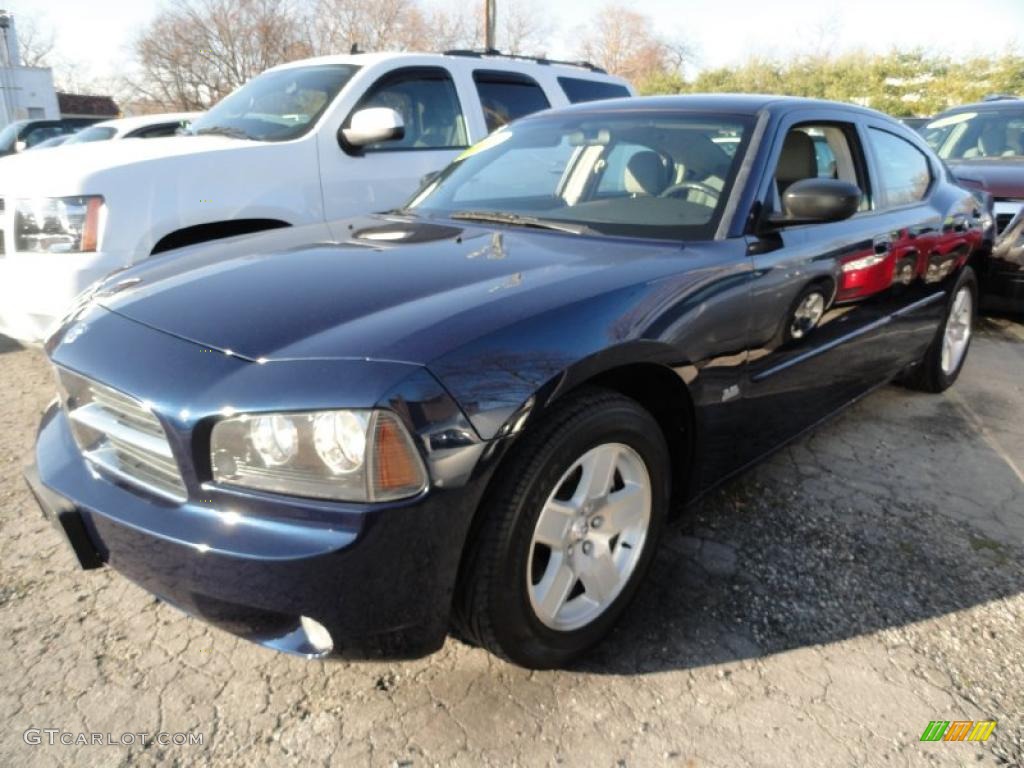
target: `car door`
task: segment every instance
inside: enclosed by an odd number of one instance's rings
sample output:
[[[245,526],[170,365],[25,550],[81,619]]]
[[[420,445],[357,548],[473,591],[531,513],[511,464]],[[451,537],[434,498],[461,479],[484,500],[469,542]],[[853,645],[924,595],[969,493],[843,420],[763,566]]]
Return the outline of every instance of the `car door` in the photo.
[[[396,69],[384,74],[373,83],[346,116],[343,126],[347,127],[353,114],[363,108],[388,107],[400,112],[405,125],[404,138],[353,149],[330,146],[334,139],[332,134],[321,143],[321,171],[326,217],[330,220],[361,213],[386,210],[405,203],[417,189],[423,176],[443,168],[469,145],[464,109],[450,72],[443,66],[415,66]]]
[[[746,460],[753,460],[897,373],[928,340],[927,308],[918,305],[927,293],[920,278],[919,251],[929,252],[940,218],[925,204],[890,206],[863,120],[858,113],[835,110],[794,111],[778,123],[767,172],[759,190],[762,212],[748,240],[754,272],[751,294],[751,343],[744,395],[751,431],[741,450]],[[792,182],[811,177],[837,178],[855,183],[863,192],[860,210],[847,220],[773,227],[768,217],[781,211],[781,196]]]

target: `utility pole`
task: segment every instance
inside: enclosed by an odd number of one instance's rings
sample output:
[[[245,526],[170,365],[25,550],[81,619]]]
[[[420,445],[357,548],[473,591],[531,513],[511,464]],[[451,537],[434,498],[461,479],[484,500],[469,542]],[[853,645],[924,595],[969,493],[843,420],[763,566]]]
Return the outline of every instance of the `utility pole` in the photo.
[[[485,50],[490,51],[496,49],[495,37],[496,23],[496,0],[485,0],[484,16],[485,32]]]

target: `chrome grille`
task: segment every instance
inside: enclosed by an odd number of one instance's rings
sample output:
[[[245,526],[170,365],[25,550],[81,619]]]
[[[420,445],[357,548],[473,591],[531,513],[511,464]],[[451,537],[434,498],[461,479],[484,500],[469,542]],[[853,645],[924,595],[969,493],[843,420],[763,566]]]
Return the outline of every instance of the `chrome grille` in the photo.
[[[188,497],[185,486],[162,425],[147,404],[107,386],[64,369],[57,369],[62,401],[67,412],[75,440],[85,459],[99,470],[127,483],[181,503]]]

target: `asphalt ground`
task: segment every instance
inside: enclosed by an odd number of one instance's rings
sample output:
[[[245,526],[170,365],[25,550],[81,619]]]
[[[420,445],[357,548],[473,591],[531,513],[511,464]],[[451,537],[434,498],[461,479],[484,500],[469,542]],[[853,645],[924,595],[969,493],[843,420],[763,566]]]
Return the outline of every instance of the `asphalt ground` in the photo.
[[[41,410],[53,395],[53,382],[42,355],[0,337],[0,756],[0,765],[338,765],[807,766],[1024,765],[1024,327],[1005,319],[982,320],[964,374],[954,389],[937,397],[886,386],[711,496],[668,534],[639,598],[607,642],[572,670],[540,673],[518,669],[453,640],[434,656],[406,663],[307,662],[259,648],[188,618],[110,571],[81,572],[54,530],[40,516],[21,478]],[[918,741],[930,720],[998,720],[985,743]],[[200,735],[203,743],[163,745],[131,733]],[[112,744],[61,744],[95,734]]]

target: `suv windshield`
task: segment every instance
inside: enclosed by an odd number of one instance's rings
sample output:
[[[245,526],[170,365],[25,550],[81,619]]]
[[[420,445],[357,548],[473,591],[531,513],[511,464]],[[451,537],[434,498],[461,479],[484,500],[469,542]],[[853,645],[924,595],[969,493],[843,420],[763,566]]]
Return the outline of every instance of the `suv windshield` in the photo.
[[[925,139],[941,158],[949,160],[995,157],[1024,157],[1024,106],[1011,109],[966,111],[941,117],[925,126],[922,132]]]
[[[426,186],[408,206],[410,211],[465,220],[479,219],[514,226],[543,226],[568,231],[595,231],[603,234],[654,238],[701,239],[713,237],[745,148],[751,120],[742,116],[670,112],[608,112],[530,118],[500,130],[465,152],[436,180]],[[725,138],[733,141],[737,147],[730,153],[721,146]]]
[[[358,68],[354,65],[337,64],[290,68],[267,72],[255,78],[231,94],[191,124],[189,134],[219,134],[261,141],[283,141],[301,136],[309,130]]]

